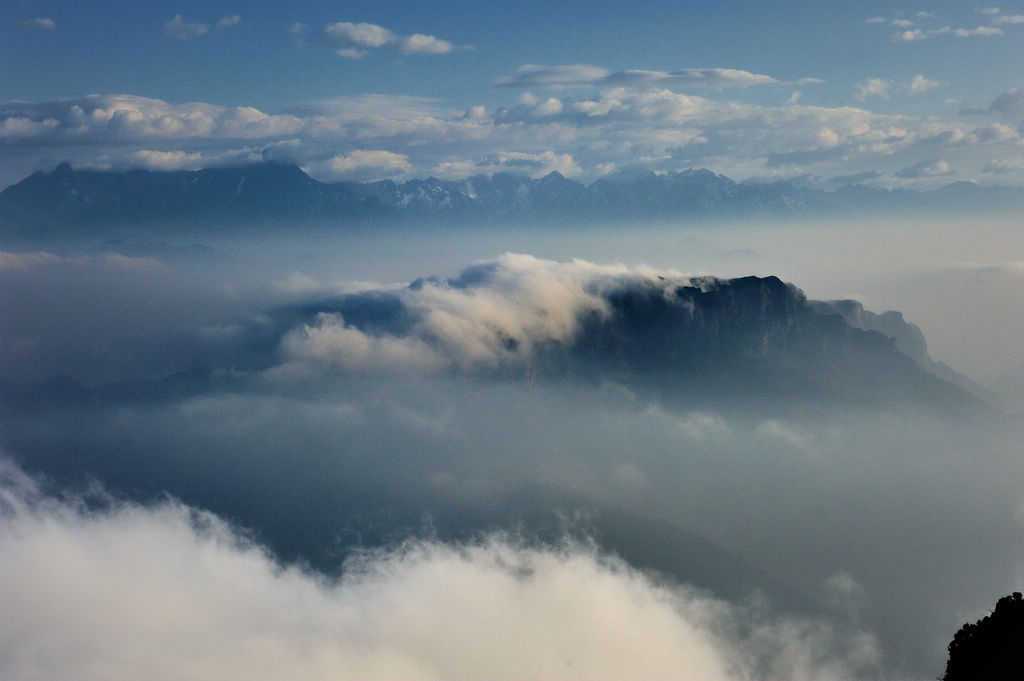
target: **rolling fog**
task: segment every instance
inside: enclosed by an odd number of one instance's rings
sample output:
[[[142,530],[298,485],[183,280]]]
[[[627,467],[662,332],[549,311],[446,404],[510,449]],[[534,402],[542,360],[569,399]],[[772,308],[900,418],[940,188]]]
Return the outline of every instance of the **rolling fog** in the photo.
[[[580,342],[582,319],[609,315],[609,292],[699,276],[777,275],[814,299],[857,298],[875,313],[894,308],[923,329],[931,356],[983,383],[1021,363],[1024,237],[1009,220],[974,224],[740,225],[684,229],[649,225],[569,231],[540,230],[388,232],[349,238],[330,233],[242,242],[200,234],[200,250],[143,244],[0,254],[0,365],[4,382],[0,592],[13,602],[0,610],[0,675],[13,678],[109,678],[128,668],[184,678],[683,678],[720,679],[933,678],[943,669],[946,644],[963,621],[976,619],[1021,581],[1021,426],[997,409],[961,416],[907,404],[707,402],[628,381],[594,363],[592,376],[539,375],[537,367],[545,347]]]

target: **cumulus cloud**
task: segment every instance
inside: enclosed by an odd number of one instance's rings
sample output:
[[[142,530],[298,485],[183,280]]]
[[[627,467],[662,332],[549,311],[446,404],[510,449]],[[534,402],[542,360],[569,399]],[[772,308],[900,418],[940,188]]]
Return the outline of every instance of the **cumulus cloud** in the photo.
[[[779,83],[774,78],[741,70],[717,68],[695,69],[684,69],[668,72],[641,70],[627,70],[613,73],[606,69],[592,65],[582,64],[555,66],[530,65],[519,66],[515,75],[496,80],[494,84],[503,87],[537,87],[556,88],[572,86],[621,86],[641,88],[666,87],[693,87],[715,89]]]
[[[56,28],[56,23],[52,18],[46,17],[37,17],[30,20],[24,21],[18,24],[18,29],[23,31],[46,30],[52,30]]]
[[[1024,23],[1024,15],[1017,14],[1013,15],[1005,15],[994,17],[992,23],[996,25],[1015,25]]]
[[[171,501],[149,507],[106,501],[105,510],[87,511],[83,504],[44,497],[22,473],[6,463],[0,473],[0,589],[8,596],[0,620],[0,670],[5,678],[148,679],[273,679],[296,675],[306,679],[572,679],[675,678],[682,674],[712,681],[746,678],[756,669],[797,678],[842,679],[877,664],[877,644],[862,633],[846,652],[825,624],[774,620],[743,612],[679,586],[657,582],[586,545],[534,548],[496,535],[464,546],[419,541],[350,561],[339,579],[329,579],[278,563],[261,548],[212,514]]]
[[[367,23],[336,22],[324,26],[319,34],[324,41],[338,48],[335,52],[338,56],[349,58],[360,58],[375,49],[386,47],[394,49],[403,54],[445,54],[453,51],[455,47],[451,42],[428,35],[418,33],[406,36],[399,35],[388,29],[375,24]]]
[[[183,16],[179,14],[175,16],[164,24],[165,34],[166,37],[182,40],[197,37],[206,34],[210,28],[209,24],[201,23],[189,23],[184,20]]]
[[[399,52],[403,54],[445,54],[452,51],[454,47],[449,41],[440,39],[433,36],[422,34],[414,34],[401,38],[397,44]]]
[[[241,17],[238,15],[223,16],[216,24],[216,28],[225,28],[232,27],[238,25],[241,21]]]

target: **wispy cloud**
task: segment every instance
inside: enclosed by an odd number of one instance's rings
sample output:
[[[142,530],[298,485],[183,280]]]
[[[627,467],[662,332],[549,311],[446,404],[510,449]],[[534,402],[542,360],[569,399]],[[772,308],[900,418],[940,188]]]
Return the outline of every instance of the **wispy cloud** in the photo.
[[[715,89],[779,83],[775,78],[742,70],[719,68],[683,69],[668,72],[637,69],[615,72],[597,66],[585,64],[546,66],[529,64],[520,66],[514,75],[496,80],[495,85],[502,87],[535,87],[558,88],[576,86],[672,87],[693,87]]]
[[[46,17],[37,17],[30,20],[24,21],[18,24],[18,29],[23,31],[44,30],[52,30],[56,28],[56,24],[53,19]]]
[[[209,24],[201,23],[189,23],[184,20],[183,16],[179,14],[175,16],[164,24],[165,32],[165,36],[175,39],[182,40],[197,37],[206,34],[210,28]]]
[[[997,25],[1024,23],[1024,16],[1000,16],[999,8],[991,7],[989,8],[978,8],[975,12],[992,17],[990,25],[971,28],[957,28],[947,25],[931,28],[918,23],[935,25],[935,12],[921,11],[915,13],[916,22],[899,15],[895,17],[874,16],[865,21],[870,24],[888,25],[901,30],[891,35],[893,42],[915,42],[943,36],[949,36],[962,38],[973,37],[989,37],[1002,35],[1003,31]]]
[[[930,30],[914,29],[907,30],[892,35],[892,40],[898,42],[913,42],[946,35],[963,38],[977,36],[987,37],[1003,35],[1002,29],[990,26],[980,26],[970,29],[945,27]]]
[[[238,25],[241,21],[241,17],[238,15],[231,15],[229,16],[224,16],[217,22],[216,27],[219,28],[225,28],[232,27]]]

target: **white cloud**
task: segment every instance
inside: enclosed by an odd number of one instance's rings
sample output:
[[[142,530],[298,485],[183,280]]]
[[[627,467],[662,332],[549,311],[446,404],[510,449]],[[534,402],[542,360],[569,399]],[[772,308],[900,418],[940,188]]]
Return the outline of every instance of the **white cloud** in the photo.
[[[981,26],[971,29],[966,29],[960,28],[952,30],[952,34],[957,37],[984,36],[991,36],[1002,35],[1003,31],[1001,29],[988,26]]]
[[[25,21],[18,24],[18,29],[23,31],[44,30],[52,30],[56,28],[56,23],[52,18],[46,17],[37,17],[30,20]]]
[[[455,49],[451,42],[428,35],[418,33],[407,36],[401,36],[379,25],[368,23],[337,22],[324,26],[319,34],[327,43],[340,47],[334,52],[339,56],[347,58],[360,58],[371,50],[384,47],[393,48],[403,54],[443,54],[451,52]]]
[[[922,93],[940,86],[943,84],[937,81],[931,80],[920,74],[913,77],[906,90],[912,94]]]
[[[377,25],[368,23],[359,23],[340,22],[327,25],[320,31],[324,38],[333,43],[348,44],[364,48],[376,48],[392,44],[396,41],[396,35],[389,30]]]
[[[211,27],[207,24],[203,23],[187,23],[181,14],[175,16],[164,24],[165,32],[165,36],[177,39],[187,39],[200,36],[207,33]]]
[[[550,98],[536,105],[533,110],[538,116],[547,116],[557,114],[562,112],[563,108],[562,102],[556,98]]]
[[[446,40],[442,40],[430,35],[418,34],[414,34],[403,38],[398,41],[398,50],[404,54],[445,54],[453,51],[454,47],[452,43]]]
[[[216,27],[219,28],[225,28],[232,27],[238,25],[241,21],[241,17],[238,15],[231,15],[229,16],[224,16],[217,22]]]
[[[1004,15],[993,18],[992,23],[996,25],[1015,25],[1024,23],[1024,15],[1017,14],[1013,15]]]
[[[978,7],[976,10],[977,13],[988,15],[996,15],[1000,14],[1001,10],[999,7]]]
[[[928,37],[928,33],[920,29],[913,29],[900,32],[892,36],[893,41],[902,41],[909,42],[922,40]]]

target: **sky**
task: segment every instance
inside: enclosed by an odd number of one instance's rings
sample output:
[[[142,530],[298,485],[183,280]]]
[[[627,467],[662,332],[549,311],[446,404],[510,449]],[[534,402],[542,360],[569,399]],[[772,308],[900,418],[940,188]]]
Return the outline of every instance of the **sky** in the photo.
[[[322,181],[463,177],[501,171],[541,176],[555,170],[584,182],[634,167],[665,171],[704,167],[740,180],[788,179],[830,189],[852,180],[882,187],[929,188],[957,180],[1024,186],[1022,151],[1024,6],[979,6],[951,1],[913,5],[792,2],[740,3],[591,3],[363,2],[340,5],[311,2],[54,2],[18,0],[0,8],[0,140],[5,158],[0,187],[66,160],[84,168],[190,169],[268,159],[295,162]]]
[[[891,349],[843,327],[838,345],[820,348],[873,347],[863,378],[835,363],[836,386],[865,384],[895,366],[877,401],[807,392],[783,371],[779,399],[719,399],[696,383],[676,382],[686,348],[638,305],[636,333],[674,351],[637,353],[614,343],[619,311],[653,293],[680,320],[690,302],[676,287],[718,288],[712,277],[777,276],[816,300],[852,299],[920,326],[932,357],[984,383],[1017,367],[1016,409],[1023,405],[1024,235],[1017,215],[861,219],[631,222],[568,228],[481,225],[365,230],[283,224],[236,232],[212,225],[130,225],[94,236],[65,223],[0,255],[0,678],[49,679],[442,679],[692,678],[710,679],[935,679],[952,633],[1024,583],[1022,419],[986,411],[973,416],[895,397],[918,373]],[[66,161],[82,169],[188,170],[264,161],[292,162],[322,181],[461,179],[481,173],[562,174],[586,184],[619,172],[705,168],[739,180],[787,180],[829,190],[850,183],[924,190],[958,181],[1024,186],[1024,4],[630,1],[412,2],[7,0],[0,4],[0,189]],[[721,393],[746,369],[725,365]]]

